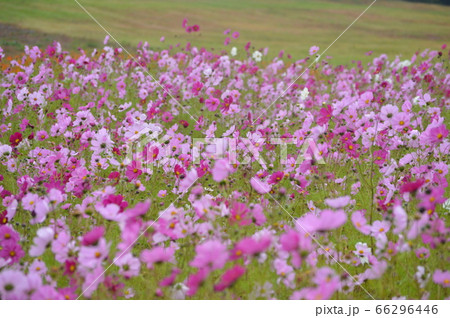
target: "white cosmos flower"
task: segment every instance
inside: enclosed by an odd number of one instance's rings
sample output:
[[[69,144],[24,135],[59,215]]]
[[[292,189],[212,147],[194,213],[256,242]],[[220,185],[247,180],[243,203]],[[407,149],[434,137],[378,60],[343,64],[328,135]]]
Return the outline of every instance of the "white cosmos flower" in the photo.
[[[262,53],[258,51],[255,51],[252,56],[253,58],[256,62],[260,62],[262,59]]]
[[[210,76],[212,73],[212,69],[209,67],[203,70],[203,74],[206,76]]]
[[[309,95],[309,91],[307,87],[305,87],[301,92],[301,96],[300,96],[302,101],[306,100]]]
[[[237,48],[236,47],[232,47],[231,52],[230,51],[231,56],[236,56],[237,54]]]

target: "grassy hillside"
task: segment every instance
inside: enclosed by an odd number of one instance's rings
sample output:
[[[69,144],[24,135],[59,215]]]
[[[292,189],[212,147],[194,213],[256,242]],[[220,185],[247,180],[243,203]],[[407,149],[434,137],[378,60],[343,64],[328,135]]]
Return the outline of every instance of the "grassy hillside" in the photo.
[[[268,0],[229,0],[225,1],[185,0],[156,1],[152,0],[79,0],[117,39],[126,45],[133,46],[143,39],[156,47],[190,41],[195,45],[219,49],[224,48],[224,30],[228,28],[239,31],[242,37],[233,44],[239,47],[250,41],[258,48],[269,46],[271,54],[276,54],[282,49],[296,57],[303,57],[311,45],[318,45],[324,50],[372,1]],[[363,54],[369,50],[377,54],[386,53],[390,55],[402,54],[407,58],[418,49],[439,47],[450,40],[450,7],[410,2],[379,0],[326,53],[333,56],[337,62],[349,62],[353,59],[369,59]],[[35,37],[28,36],[25,42],[16,34],[30,31],[9,32],[4,25],[0,25],[0,44],[10,51],[19,50],[25,44],[49,42],[52,37],[65,40],[71,50],[80,45],[92,46],[101,44],[105,34],[74,1],[46,0],[0,0],[0,23],[13,25],[36,33]],[[181,27],[181,22],[186,16],[190,23],[200,24],[201,32],[187,35]],[[164,45],[159,42],[160,36],[167,37]]]

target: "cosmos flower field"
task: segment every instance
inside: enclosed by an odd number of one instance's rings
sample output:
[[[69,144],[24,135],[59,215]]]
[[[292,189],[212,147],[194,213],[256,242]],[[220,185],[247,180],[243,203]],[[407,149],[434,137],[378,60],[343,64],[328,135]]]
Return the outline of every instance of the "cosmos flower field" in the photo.
[[[45,48],[27,47],[20,57],[9,57],[0,49],[0,90],[1,112],[0,133],[0,299],[442,299],[450,297],[448,169],[450,145],[448,134],[450,99],[449,49],[445,46],[414,53],[411,57],[375,56],[369,64],[334,65],[331,57],[317,55],[320,49],[314,46],[299,60],[281,52],[272,58],[265,50],[234,44],[240,33],[227,31],[224,50],[212,51],[186,43],[157,50],[147,43],[140,43],[132,57],[106,40],[102,50],[66,52],[58,42]],[[184,25],[187,32],[197,32],[200,27]]]

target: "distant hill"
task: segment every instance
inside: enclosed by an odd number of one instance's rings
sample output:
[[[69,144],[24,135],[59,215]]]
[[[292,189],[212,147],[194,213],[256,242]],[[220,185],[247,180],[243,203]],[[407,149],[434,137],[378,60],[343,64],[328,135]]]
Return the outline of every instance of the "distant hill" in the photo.
[[[405,0],[403,1],[413,2],[428,3],[433,4],[450,5],[450,0]]]

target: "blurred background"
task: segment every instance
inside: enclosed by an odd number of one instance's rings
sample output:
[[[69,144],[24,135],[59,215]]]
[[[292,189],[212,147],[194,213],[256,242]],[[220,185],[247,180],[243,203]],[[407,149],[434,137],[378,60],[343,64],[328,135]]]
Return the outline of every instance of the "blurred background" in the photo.
[[[269,56],[276,56],[282,49],[296,60],[305,57],[310,47],[316,45],[323,50],[369,6],[372,1],[354,0],[218,0],[78,0],[103,26],[127,48],[133,48],[141,41],[148,41],[153,49],[166,48],[173,44],[190,42],[196,46],[219,51],[224,49],[228,51],[234,46],[241,50],[249,40],[255,49],[269,47]],[[363,54],[371,50],[375,56],[384,53],[392,57],[399,55],[409,59],[414,52],[427,48],[438,49],[445,43],[450,44],[450,1],[410,1],[378,0],[326,53],[337,63],[349,63],[353,60],[367,61],[373,58]],[[73,0],[0,0],[0,45],[8,56],[23,52],[23,45],[37,45],[45,47],[56,40],[61,42],[64,50],[88,49],[102,46],[105,33]],[[240,37],[227,46],[223,45],[226,37],[223,33],[227,29],[240,32]],[[186,17],[190,25],[196,24],[200,26],[200,32],[188,33],[182,28],[182,21]],[[159,42],[163,35],[166,42]]]

